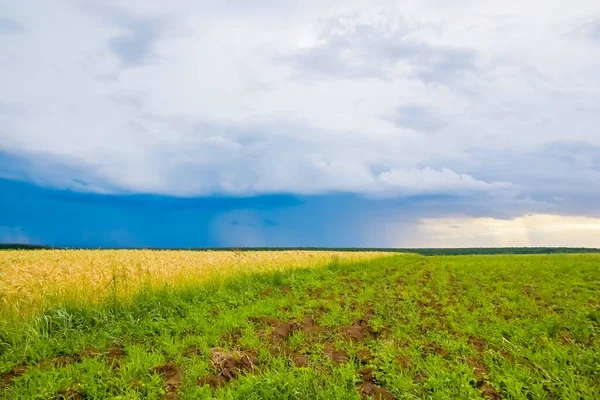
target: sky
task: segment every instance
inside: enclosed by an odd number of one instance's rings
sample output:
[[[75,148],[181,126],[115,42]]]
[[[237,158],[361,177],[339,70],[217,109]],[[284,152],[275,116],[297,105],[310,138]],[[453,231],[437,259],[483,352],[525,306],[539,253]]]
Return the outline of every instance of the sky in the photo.
[[[600,4],[590,0],[471,1],[306,0],[208,1],[25,0],[0,2],[0,243],[33,243],[96,247],[339,246],[376,247],[565,246],[600,246]]]

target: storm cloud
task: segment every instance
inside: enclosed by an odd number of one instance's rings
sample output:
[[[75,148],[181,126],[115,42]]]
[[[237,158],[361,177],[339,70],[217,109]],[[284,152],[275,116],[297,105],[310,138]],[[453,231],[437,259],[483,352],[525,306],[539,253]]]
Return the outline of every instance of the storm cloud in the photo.
[[[315,196],[348,196],[372,203],[431,197],[453,199],[431,207],[411,206],[416,219],[441,217],[518,218],[528,213],[600,217],[600,110],[599,11],[596,2],[583,0],[565,4],[559,0],[526,2],[452,2],[452,6],[409,0],[398,6],[396,1],[260,1],[250,8],[243,3],[178,0],[168,3],[93,1],[47,3],[28,0],[0,6],[0,103],[0,178],[33,183],[51,189],[118,196],[143,194],[194,198],[216,196],[247,198],[266,195]],[[211,220],[212,227],[224,237],[230,233],[246,243],[267,242],[282,225],[263,224],[272,216],[235,210]],[[115,227],[114,237],[138,243]],[[358,218],[363,227],[382,216]],[[9,225],[0,223],[13,236],[18,220]]]

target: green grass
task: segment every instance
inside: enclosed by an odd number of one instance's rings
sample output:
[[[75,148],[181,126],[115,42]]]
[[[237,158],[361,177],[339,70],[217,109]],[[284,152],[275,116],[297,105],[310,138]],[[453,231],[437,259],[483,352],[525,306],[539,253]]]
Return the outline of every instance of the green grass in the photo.
[[[70,307],[50,310],[26,324],[9,326],[0,332],[0,399],[90,398],[149,399],[169,398],[196,399],[361,399],[361,391],[401,399],[467,399],[471,398],[552,399],[600,399],[600,255],[477,256],[429,257],[414,255],[399,255],[356,264],[333,263],[323,268],[255,276],[197,287],[140,294],[131,304],[112,302],[97,308]],[[223,386],[216,388],[198,384],[199,380],[220,375]]]

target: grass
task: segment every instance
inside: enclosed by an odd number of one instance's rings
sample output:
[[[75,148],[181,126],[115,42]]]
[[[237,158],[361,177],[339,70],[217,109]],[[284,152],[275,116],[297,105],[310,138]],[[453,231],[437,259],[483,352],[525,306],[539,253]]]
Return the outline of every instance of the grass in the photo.
[[[125,297],[105,297],[95,303],[50,303],[34,317],[5,325],[0,336],[0,399],[91,398],[150,399],[359,399],[363,397],[410,399],[468,399],[472,398],[557,399],[600,399],[600,255],[473,256],[441,256],[395,255],[357,260],[331,259],[319,265],[305,261],[286,271],[282,266],[239,276],[231,274],[186,285],[139,286]],[[164,252],[165,261],[175,253]]]

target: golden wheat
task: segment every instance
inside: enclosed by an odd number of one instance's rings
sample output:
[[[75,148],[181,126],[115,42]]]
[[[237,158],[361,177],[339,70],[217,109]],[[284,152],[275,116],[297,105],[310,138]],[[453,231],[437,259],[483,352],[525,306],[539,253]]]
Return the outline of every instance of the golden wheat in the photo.
[[[241,274],[323,266],[334,260],[347,261],[358,261],[381,256],[391,253],[369,252],[300,251],[166,251],[141,250],[42,250],[38,251],[0,251],[0,312],[5,316],[16,316],[20,318],[34,314],[49,306],[56,306],[67,303],[96,304],[112,296],[122,300],[130,298],[144,288],[153,289],[169,286],[173,287],[197,284],[213,279],[232,277]]]

